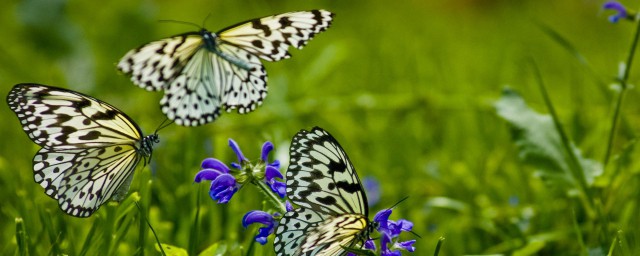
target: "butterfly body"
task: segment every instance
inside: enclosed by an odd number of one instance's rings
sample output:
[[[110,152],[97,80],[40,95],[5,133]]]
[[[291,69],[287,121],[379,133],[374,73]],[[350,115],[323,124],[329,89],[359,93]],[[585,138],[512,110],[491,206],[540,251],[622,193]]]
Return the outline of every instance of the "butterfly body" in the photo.
[[[118,64],[118,69],[130,76],[133,83],[150,91],[165,91],[160,103],[162,112],[170,119],[183,126],[198,126],[214,121],[220,114],[221,109],[228,111],[235,109],[242,114],[255,110],[267,95],[267,73],[260,60],[275,61],[291,57],[287,49],[291,46],[301,48],[316,34],[328,28],[334,14],[324,10],[292,12],[246,21],[213,33],[205,29],[195,32],[186,33],[148,43],[126,53]]]
[[[122,199],[128,190],[135,167],[143,158],[145,163],[151,157],[153,144],[158,142],[158,136],[154,134],[143,137],[139,127],[124,113],[105,102],[77,92],[60,88],[36,84],[17,84],[8,94],[7,103],[19,119],[23,129],[32,141],[42,147],[33,158],[34,181],[44,188],[47,195],[58,201],[60,208],[68,214],[79,217],[88,217],[104,203],[111,199]]]
[[[354,168],[345,152],[335,139],[329,133],[317,127],[309,131],[300,131],[293,139],[290,151],[290,163],[286,174],[287,190],[287,197],[299,207],[286,213],[281,220],[275,232],[276,236],[274,247],[277,255],[346,255],[347,251],[343,247],[354,247],[363,245],[377,224],[368,219],[368,209],[366,196]]]

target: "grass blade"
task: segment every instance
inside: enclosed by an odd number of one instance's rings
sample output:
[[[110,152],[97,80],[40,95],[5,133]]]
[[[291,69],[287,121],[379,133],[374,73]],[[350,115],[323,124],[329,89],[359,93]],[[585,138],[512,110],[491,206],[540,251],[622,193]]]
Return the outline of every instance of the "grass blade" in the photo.
[[[18,255],[23,256],[29,255],[28,242],[28,236],[24,227],[24,224],[23,219],[19,217],[15,219],[16,229],[16,234],[15,234],[18,247]]]

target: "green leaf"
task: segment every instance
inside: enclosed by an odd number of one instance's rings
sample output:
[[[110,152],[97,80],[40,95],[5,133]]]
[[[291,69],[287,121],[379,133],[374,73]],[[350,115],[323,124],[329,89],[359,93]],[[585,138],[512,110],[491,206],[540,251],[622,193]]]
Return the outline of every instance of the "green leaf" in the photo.
[[[521,96],[516,92],[509,89],[505,89],[501,97],[494,105],[498,115],[507,121],[511,126],[515,143],[519,150],[519,157],[525,162],[534,166],[539,169],[539,174],[548,181],[555,182],[567,183],[573,186],[577,185],[578,181],[572,176],[568,162],[569,158],[563,149],[560,136],[553,123],[552,117],[549,115],[541,114],[529,108]],[[585,177],[588,185],[593,184],[594,178],[602,173],[602,165],[597,161],[583,157],[579,149],[572,142],[571,147],[584,171]]]
[[[160,248],[157,243],[156,245],[155,243],[155,247],[158,252],[160,252],[164,251],[164,254],[165,252],[167,256],[188,256],[188,254],[186,250],[182,248],[167,244],[162,243],[161,245],[162,247],[162,251]]]

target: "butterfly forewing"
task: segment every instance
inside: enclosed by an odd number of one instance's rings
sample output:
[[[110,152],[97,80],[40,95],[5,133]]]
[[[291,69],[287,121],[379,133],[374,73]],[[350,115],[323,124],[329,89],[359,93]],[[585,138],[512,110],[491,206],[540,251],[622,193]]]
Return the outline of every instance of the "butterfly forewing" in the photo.
[[[194,54],[202,47],[204,42],[202,36],[196,32],[191,32],[152,42],[131,50],[122,57],[117,66],[120,71],[130,76],[132,82],[140,87],[150,91],[164,90],[168,84],[176,78],[182,71]]]
[[[290,162],[286,175],[287,197],[300,208],[286,213],[281,220],[276,230],[276,236],[274,247],[277,255],[347,255],[343,247],[362,246],[368,235],[370,225],[368,217],[367,199],[358,177],[348,157],[337,141],[329,134],[320,128],[316,127],[310,131],[301,130],[293,139],[290,150]]]
[[[57,200],[62,210],[71,215],[81,217],[88,217],[113,196],[116,191],[124,189],[140,159],[150,157],[150,145],[158,138],[154,135],[143,138],[137,125],[126,115],[111,105],[86,95],[64,89],[35,84],[18,84],[12,89],[7,98],[8,105],[16,114],[28,136],[39,145],[43,147],[33,158],[34,180],[44,188],[46,194]],[[142,145],[144,140],[152,140],[146,143]]]
[[[91,97],[67,90],[39,85],[22,84],[14,87],[10,92],[7,98],[8,104],[18,117],[22,125],[23,129],[34,142],[43,147],[55,147],[59,149],[71,149],[84,147],[101,146],[112,144],[122,144],[140,140],[141,136],[139,129],[126,115],[110,105]]]
[[[287,49],[291,46],[300,49],[304,47],[309,40],[313,38],[316,34],[325,30],[329,27],[333,18],[333,13],[323,10],[291,12],[252,20],[236,26],[218,32],[223,44],[231,44],[247,50],[252,54],[269,61],[277,61],[291,56]]]
[[[310,132],[302,131],[295,136],[290,149],[291,163],[286,174],[287,194],[290,200],[299,205],[308,208],[327,214],[353,213],[368,216],[368,209],[365,195],[357,174],[348,157],[336,140],[324,130],[315,128]]]
[[[259,58],[274,61],[289,57],[288,49],[291,45],[300,49],[316,34],[326,29],[330,25],[333,14],[324,10],[293,12],[246,21],[222,30],[216,34],[203,29],[198,32],[191,32],[152,42],[130,51],[118,62],[118,68],[124,73],[130,76],[132,81],[137,85],[148,90],[163,90],[165,94],[161,101],[161,110],[177,124],[187,126],[198,126],[214,121],[219,115],[222,108],[228,111],[235,109],[242,114],[255,110],[262,102],[267,94],[267,74]]]

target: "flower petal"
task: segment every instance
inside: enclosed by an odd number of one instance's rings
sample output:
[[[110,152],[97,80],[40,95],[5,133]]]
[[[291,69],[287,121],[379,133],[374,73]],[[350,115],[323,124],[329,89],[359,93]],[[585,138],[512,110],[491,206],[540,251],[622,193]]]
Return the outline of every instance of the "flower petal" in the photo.
[[[275,178],[283,179],[284,178],[280,171],[278,169],[271,166],[267,166],[265,169],[265,179],[266,181],[270,181],[274,179]]]
[[[285,208],[287,212],[293,211],[294,209],[290,202],[287,200],[285,203]]]
[[[609,21],[612,23],[617,23],[618,20],[622,18],[626,18],[628,16],[627,11],[625,6],[620,3],[616,1],[608,1],[603,5],[603,9],[607,9],[612,10],[617,12],[617,14],[609,16]]]
[[[384,232],[380,234],[382,235],[380,239],[381,251],[388,251],[389,249],[388,245],[391,241],[392,239],[390,235],[388,233]]]
[[[235,178],[229,174],[221,174],[212,182],[210,190],[210,195],[213,199],[218,201],[218,203],[227,203],[238,189]]]
[[[387,226],[388,219],[392,212],[392,209],[384,209],[380,211],[374,216],[374,222],[375,222],[379,223],[379,227],[378,230],[385,229],[389,228]]]
[[[364,244],[364,248],[370,250],[376,251],[376,246],[374,240],[370,239],[368,239]]]
[[[199,183],[203,180],[213,180],[217,178],[221,173],[219,171],[212,169],[206,169],[199,171],[195,176],[194,181],[198,183]]]
[[[273,221],[273,216],[270,214],[266,212],[257,210],[252,210],[254,211],[250,211],[244,215],[242,222],[243,226],[246,228],[251,224],[256,223],[260,223],[266,225],[271,225]]]
[[[272,142],[268,141],[267,141],[263,144],[261,154],[261,158],[264,162],[268,162],[268,156],[270,152],[274,149],[274,146]]]
[[[392,251],[386,250],[388,251],[383,251],[381,252],[381,256],[400,256],[402,255],[400,251]]]
[[[406,241],[397,243],[394,244],[394,248],[402,249],[406,250],[410,252],[414,252],[415,251],[415,247],[412,245],[417,241],[415,240],[410,240]]]
[[[271,166],[279,170],[281,166],[281,165],[279,160],[273,160],[275,161],[267,165],[270,166]]]
[[[230,170],[224,163],[217,159],[213,158],[208,158],[202,161],[201,167],[204,169],[214,169],[225,173],[229,173]]]
[[[274,182],[270,184],[268,183],[272,191],[277,193],[280,198],[284,198],[286,195],[286,184],[283,182],[278,181],[274,181]]]
[[[235,153],[238,159],[238,162],[241,163],[248,160],[249,159],[245,158],[240,149],[238,145],[234,140],[230,139],[229,140],[229,145]]]
[[[413,227],[413,223],[409,221],[404,219],[399,219],[396,224],[400,227],[401,230],[407,232],[407,231],[411,231]]]

